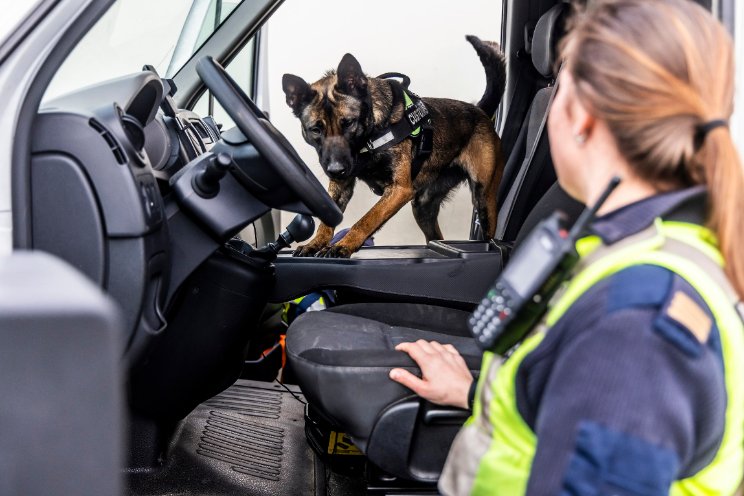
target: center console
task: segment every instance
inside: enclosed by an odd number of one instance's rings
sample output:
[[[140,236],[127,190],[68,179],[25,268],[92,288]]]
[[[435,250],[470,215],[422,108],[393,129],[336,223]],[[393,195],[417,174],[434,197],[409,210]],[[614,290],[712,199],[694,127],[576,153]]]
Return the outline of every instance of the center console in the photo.
[[[271,302],[288,301],[316,290],[327,289],[346,289],[370,297],[379,297],[388,300],[414,301],[460,307],[469,307],[478,303],[501,271],[511,248],[510,244],[491,241],[433,241],[425,246],[392,246],[363,248],[349,259],[316,258],[312,257],[293,257],[291,252],[282,252],[276,260],[276,282],[269,296]]]

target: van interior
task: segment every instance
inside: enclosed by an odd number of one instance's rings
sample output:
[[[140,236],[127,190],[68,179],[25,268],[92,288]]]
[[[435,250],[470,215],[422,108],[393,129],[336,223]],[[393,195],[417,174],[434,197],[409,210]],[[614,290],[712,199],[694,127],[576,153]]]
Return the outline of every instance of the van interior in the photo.
[[[175,76],[166,79],[150,67],[43,102],[36,113],[28,142],[29,162],[14,164],[14,225],[17,249],[51,254],[81,272],[97,292],[58,267],[52,258],[0,268],[0,280],[25,287],[35,300],[49,293],[73,320],[49,317],[37,330],[20,331],[0,346],[0,362],[28,365],[15,383],[19,397],[0,418],[11,426],[7,445],[39,463],[28,463],[29,478],[60,485],[61,475],[39,477],[40,466],[66,466],[89,494],[108,494],[113,488],[132,495],[210,494],[287,495],[396,495],[433,494],[450,446],[469,411],[430,404],[387,377],[391,367],[417,368],[408,356],[393,349],[397,343],[421,338],[454,344],[476,377],[482,353],[467,328],[468,317],[533,226],[558,209],[574,220],[584,207],[564,193],[556,181],[545,124],[559,65],[555,55],[573,5],[563,0],[504,0],[501,44],[508,61],[508,86],[495,120],[507,164],[498,197],[498,227],[495,239],[482,241],[475,222],[469,240],[432,241],[426,245],[366,247],[348,259],[293,257],[289,246],[312,236],[315,218],[333,227],[342,221],[342,213],[294,149],[255,102],[257,87],[241,88],[223,67],[251,39],[259,50],[261,28],[282,1],[241,2]],[[210,115],[197,115],[193,106],[208,91],[236,124],[226,130]],[[292,317],[303,296],[323,297],[328,309]],[[41,265],[58,275],[45,280],[25,279],[21,267]],[[101,464],[117,465],[122,484],[112,486],[97,468]],[[44,410],[48,429],[26,436],[37,426],[28,414]],[[276,226],[276,209],[298,214],[288,226]],[[251,241],[240,235],[248,225],[262,232]],[[0,312],[0,327],[12,325],[13,311]],[[65,300],[79,287],[88,304]],[[44,360],[29,350],[46,338]],[[37,286],[63,285],[66,291],[39,291]],[[36,443],[44,445],[43,454],[30,455]],[[23,303],[10,299],[6,305],[19,311]],[[122,395],[113,394],[106,385],[119,384]],[[93,318],[98,307],[105,317]]]

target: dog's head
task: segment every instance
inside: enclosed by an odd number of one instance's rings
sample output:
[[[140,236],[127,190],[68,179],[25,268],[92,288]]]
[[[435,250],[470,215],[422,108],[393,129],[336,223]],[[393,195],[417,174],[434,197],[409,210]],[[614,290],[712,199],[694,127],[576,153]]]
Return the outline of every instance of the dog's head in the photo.
[[[309,84],[299,77],[291,74],[284,74],[282,81],[287,103],[301,122],[303,137],[318,153],[322,168],[331,179],[340,179],[352,177],[357,173],[355,156],[364,145],[373,126],[371,98],[369,94],[368,79],[363,72],[359,63],[351,54],[345,54],[337,69],[314,83]]]

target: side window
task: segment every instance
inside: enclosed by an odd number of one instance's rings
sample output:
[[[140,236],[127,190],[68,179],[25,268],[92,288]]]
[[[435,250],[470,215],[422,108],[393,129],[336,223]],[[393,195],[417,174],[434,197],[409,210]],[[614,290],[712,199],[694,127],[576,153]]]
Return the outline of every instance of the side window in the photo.
[[[251,39],[239,52],[231,62],[226,67],[228,74],[237,82],[240,87],[246,94],[251,95],[253,86],[254,76],[255,44],[255,40]],[[201,96],[194,106],[193,111],[201,116],[205,116],[209,115],[213,116],[216,122],[223,125],[223,129],[228,129],[234,126],[234,123],[218,102],[209,91],[205,91]]]
[[[193,46],[199,47],[212,33],[231,13],[240,4],[240,0],[209,0],[201,3],[195,3],[191,13],[194,19],[190,26],[188,20],[185,26],[178,44],[177,52],[174,56],[171,65],[174,70],[181,67],[188,58],[179,57],[178,49],[188,53],[193,53]],[[238,53],[226,67],[227,72],[248,95],[252,94],[255,43],[252,38]],[[216,122],[223,125],[224,130],[234,126],[234,123],[208,90],[199,99],[194,106],[193,111],[202,116],[212,115]]]
[[[207,4],[203,1],[201,9],[205,12],[196,12],[196,19],[203,19],[200,26],[197,20],[190,30],[186,25],[179,41],[179,49],[182,43],[187,47],[191,44],[193,39],[194,46],[200,46],[211,34],[232,12],[241,0],[209,0]],[[225,68],[245,92],[250,95],[253,82],[253,66],[255,43],[252,38],[238,53]],[[211,115],[217,123],[222,124],[224,129],[228,129],[236,125],[215,99],[211,91],[206,91],[197,101],[192,110],[202,116]],[[180,67],[185,60],[181,61],[175,55],[173,58],[175,67]],[[193,5],[197,7],[198,2]]]
[[[299,76],[309,83],[317,82],[329,69],[336,69],[345,53],[350,53],[358,60],[364,73],[372,77],[387,72],[399,72],[410,76],[410,91],[422,97],[437,97],[455,99],[470,103],[478,102],[486,89],[484,69],[474,49],[465,39],[466,35],[473,34],[484,40],[499,42],[501,38],[502,3],[489,0],[472,0],[464,3],[439,0],[404,2],[392,0],[377,0],[371,10],[368,3],[337,0],[326,0],[320,10],[317,2],[285,2],[269,19],[266,39],[268,58],[267,84],[272,123],[282,132],[324,185],[328,185],[328,178],[321,168],[318,154],[302,137],[301,124],[287,105],[281,77],[286,73]],[[473,209],[470,191],[464,182],[453,191],[439,214],[439,224],[445,239],[468,239]],[[411,205],[407,203],[374,235],[375,245],[422,245],[426,238],[414,219]],[[365,215],[379,199],[365,183],[357,182],[342,223],[336,230],[351,227]],[[282,212],[282,225],[286,225],[295,215]]]

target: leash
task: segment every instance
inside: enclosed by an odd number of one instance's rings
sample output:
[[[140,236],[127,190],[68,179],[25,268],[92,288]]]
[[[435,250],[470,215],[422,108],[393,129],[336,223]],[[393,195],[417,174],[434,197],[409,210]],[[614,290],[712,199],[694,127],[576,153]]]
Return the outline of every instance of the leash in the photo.
[[[410,85],[410,78],[406,75],[401,73],[395,72],[387,72],[376,77],[379,79],[401,79],[401,85],[407,90]]]

